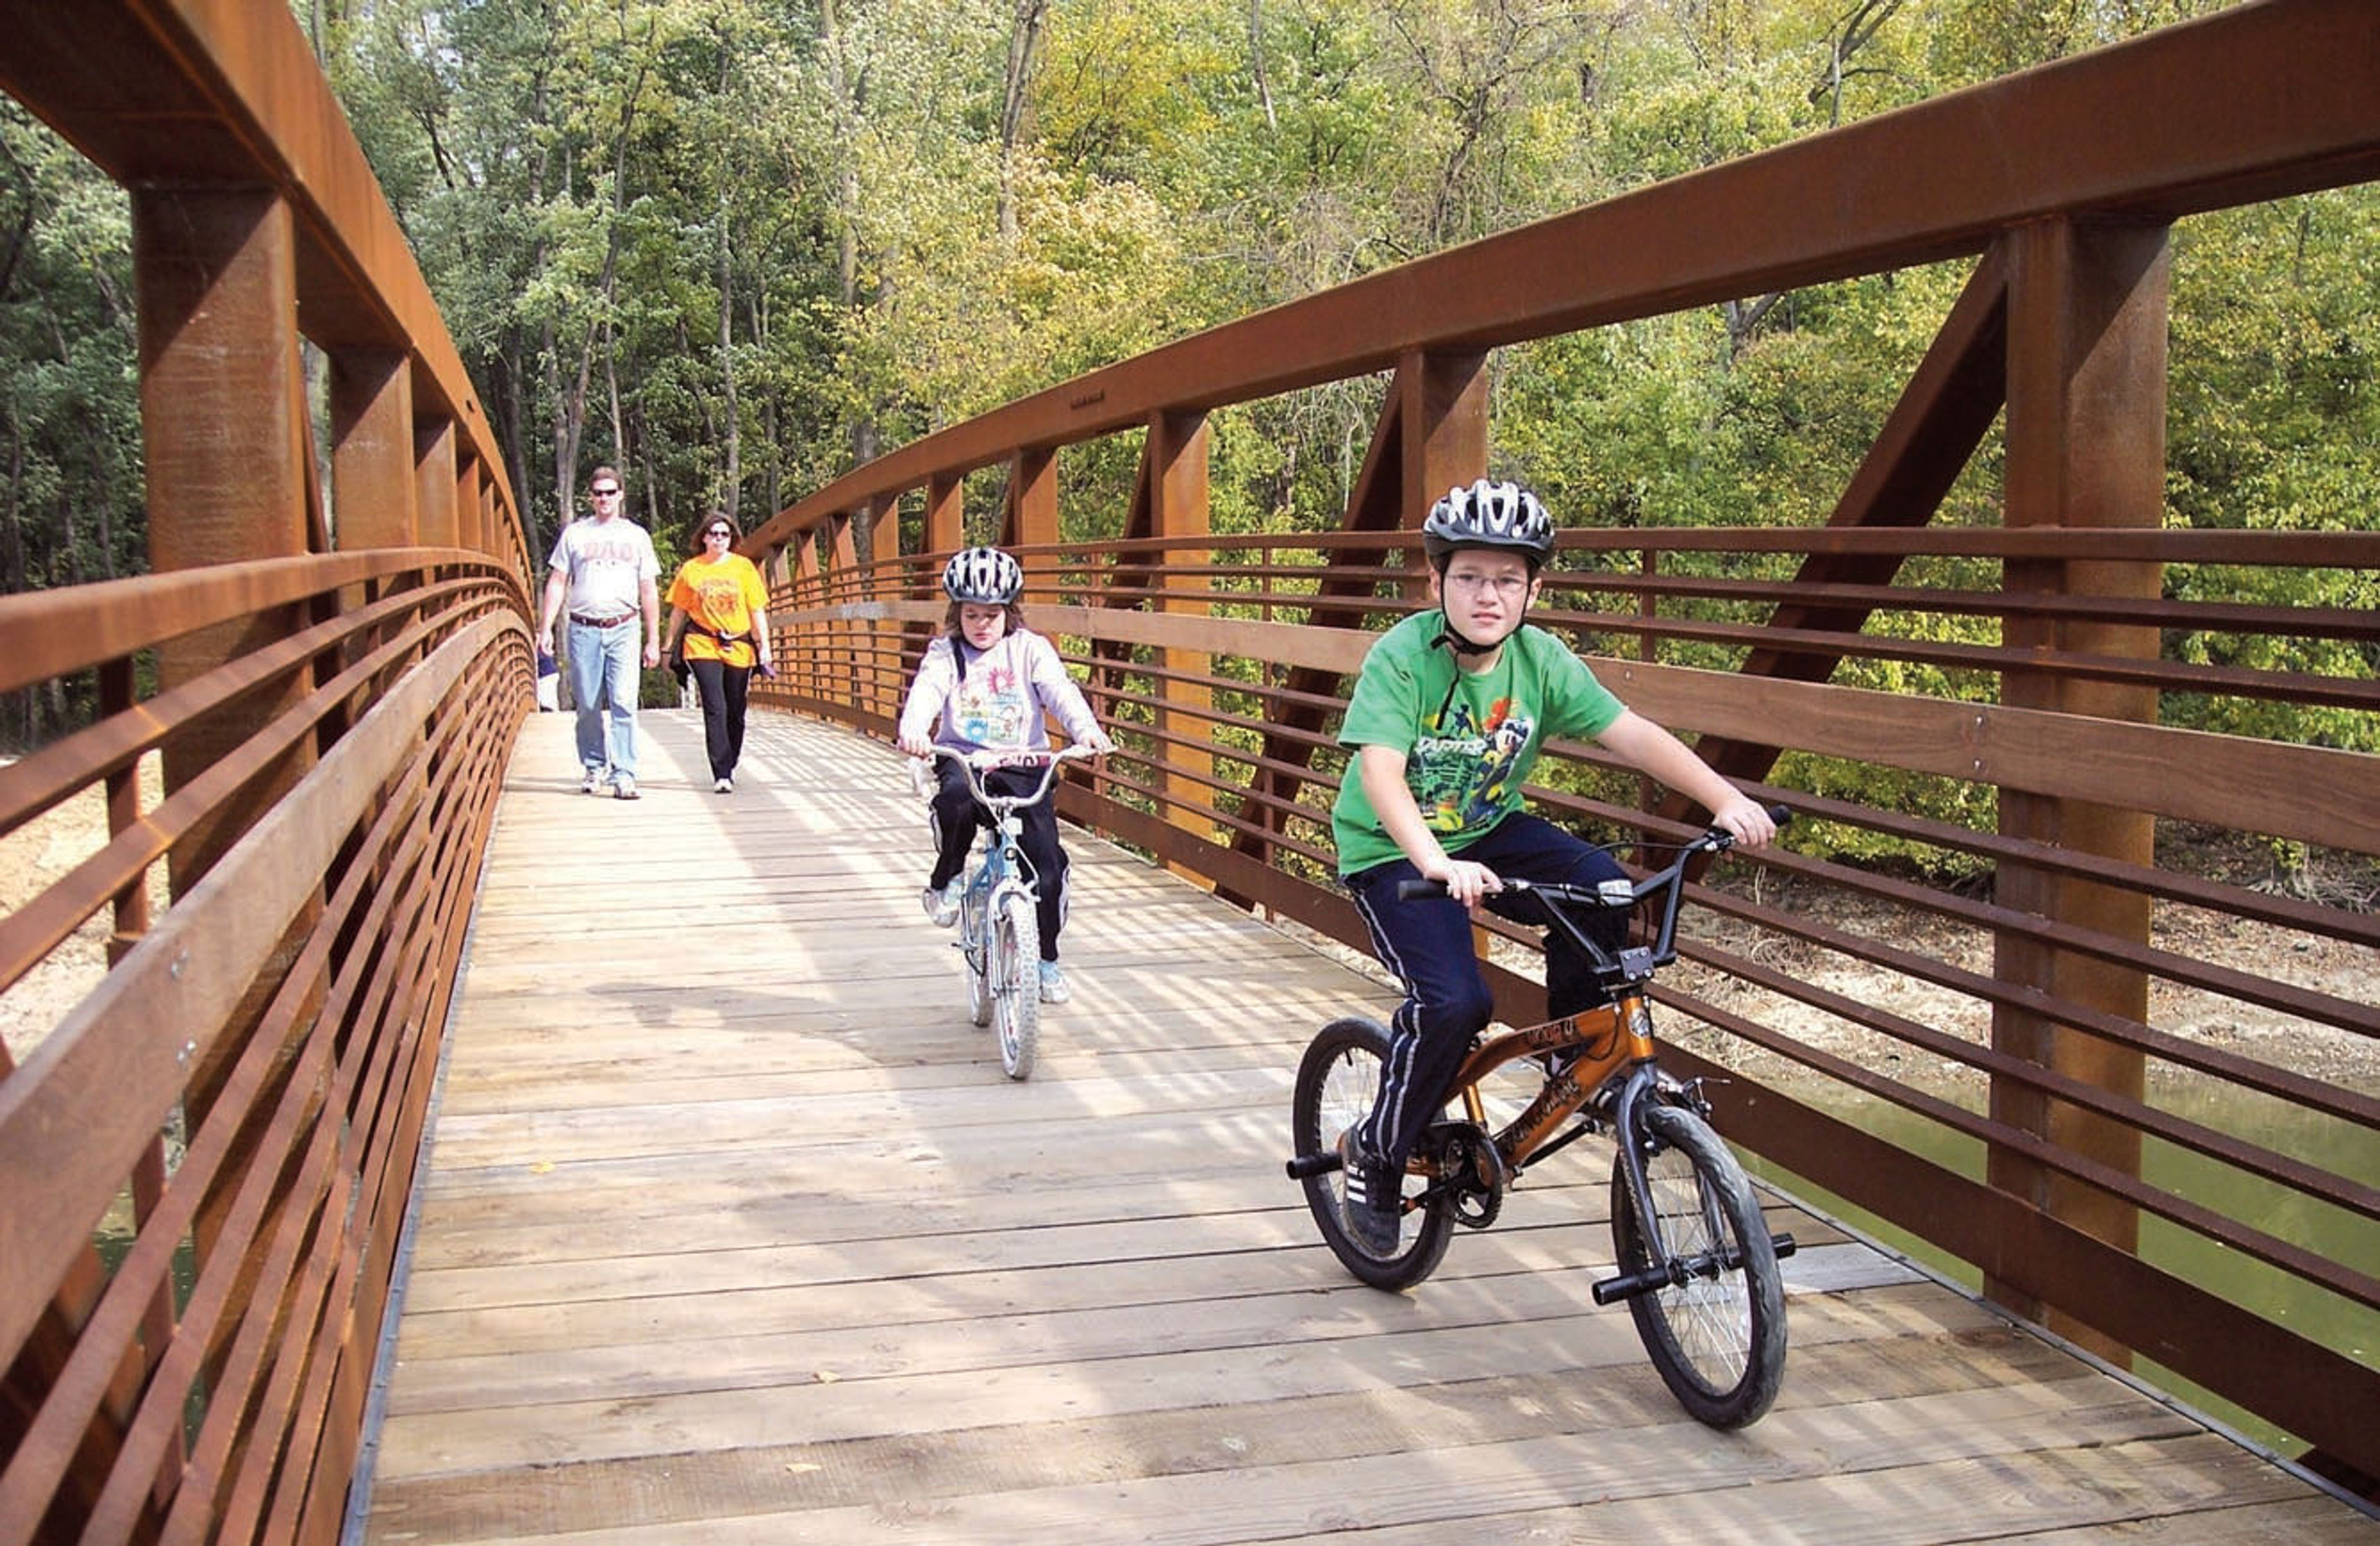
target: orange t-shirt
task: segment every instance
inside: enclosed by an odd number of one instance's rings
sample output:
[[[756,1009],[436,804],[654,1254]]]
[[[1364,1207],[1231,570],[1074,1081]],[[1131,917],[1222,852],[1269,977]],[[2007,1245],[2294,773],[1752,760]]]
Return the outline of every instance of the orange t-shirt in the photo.
[[[732,552],[717,562],[698,559],[686,561],[674,579],[666,600],[686,612],[689,624],[683,637],[683,653],[687,659],[719,659],[731,666],[753,667],[759,658],[753,634],[755,615],[765,611],[768,592],[756,566],[746,557]],[[733,643],[722,646],[714,634],[735,635]]]

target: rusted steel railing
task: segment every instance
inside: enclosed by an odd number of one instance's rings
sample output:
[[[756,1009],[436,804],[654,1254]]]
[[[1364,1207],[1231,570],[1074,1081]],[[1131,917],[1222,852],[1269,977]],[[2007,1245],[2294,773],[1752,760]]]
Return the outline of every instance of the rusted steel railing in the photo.
[[[495,443],[403,239],[285,6],[188,0],[96,0],[85,6],[13,7],[0,44],[0,82],[126,187],[132,211],[152,570],[145,578],[0,598],[0,693],[39,691],[97,705],[88,726],[0,768],[0,843],[79,812],[106,834],[53,883],[0,919],[0,992],[103,939],[106,971],[0,1081],[0,1542],[337,1540],[449,997],[504,761],[530,698],[529,558]],[[325,401],[308,390],[307,344],[327,361]]]
[[[2364,583],[2380,568],[2380,536],[2163,530],[2168,223],[2181,215],[2380,177],[2380,33],[2362,0],[2273,0],[1946,98],[1403,266],[1124,361],[891,453],[778,514],[746,547],[770,562],[787,670],[760,699],[882,733],[942,608],[933,583],[941,556],[969,539],[1014,544],[1026,564],[1031,622],[1062,638],[1124,749],[1062,791],[1065,810],[1234,900],[1362,948],[1364,934],[1331,879],[1327,808],[1342,759],[1331,741],[1346,682],[1374,632],[1426,592],[1411,535],[1434,495],[1489,469],[1486,352],[1497,344],[1967,254],[1973,276],[1823,528],[1568,531],[1540,619],[1572,633],[1621,698],[1692,738],[1718,767],[1826,827],[1828,853],[1894,852],[1888,867],[1781,853],[1730,861],[1665,996],[1696,1022],[1680,1061],[1713,1078],[1727,1132],[1774,1166],[1898,1231],[2009,1307],[2277,1429],[2280,1443],[2362,1490],[2380,1473],[2379,1101],[2368,1077],[2380,1027],[2366,984],[2380,955],[2370,900],[2293,894],[2188,856],[2301,849],[2364,876],[2380,850],[2380,758],[2347,750],[2168,728],[2163,709],[2182,696],[2376,710],[2372,610],[2166,599],[2169,566],[2212,563]],[[1378,427],[1337,532],[1253,537],[1209,531],[1207,412],[1224,404],[1387,371]],[[1694,818],[1586,746],[1558,746],[1537,797],[1605,834],[1677,834]],[[1069,446],[1136,434],[1141,467],[1126,508],[1060,513],[1060,458]],[[1995,422],[2002,427],[2001,525],[1984,531],[1928,525]],[[2353,642],[2338,674],[2227,665],[2272,637]],[[1542,1008],[1519,938],[1495,947],[1505,1018]],[[968,476],[999,478],[1001,508],[967,518]]]

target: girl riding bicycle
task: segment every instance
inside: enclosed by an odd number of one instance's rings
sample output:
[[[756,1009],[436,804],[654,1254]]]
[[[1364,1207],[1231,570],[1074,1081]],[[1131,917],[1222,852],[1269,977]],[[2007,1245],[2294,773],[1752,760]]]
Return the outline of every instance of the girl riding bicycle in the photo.
[[[929,757],[937,745],[963,752],[1047,750],[1046,716],[1055,715],[1073,742],[1101,754],[1113,748],[1050,641],[1026,628],[1020,605],[1023,571],[1013,555],[978,546],[959,551],[946,563],[941,583],[950,601],[942,634],[929,646],[903,707],[895,743],[910,756]],[[1067,865],[1051,802],[1046,799],[1023,808],[1020,845],[1036,876],[1040,953],[1039,996],[1044,1003],[1064,1003],[1072,994],[1059,963],[1058,936],[1065,916]],[[945,761],[931,804],[937,856],[921,900],[937,926],[955,921],[967,858],[979,824],[991,818],[968,790],[964,770]],[[1031,770],[998,770],[987,776],[987,786],[997,793],[1029,791],[1038,775]]]
[[[1503,897],[1502,876],[1586,886],[1623,874],[1609,854],[1522,808],[1524,785],[1548,737],[1587,737],[1711,812],[1713,824],[1756,849],[1775,836],[1771,816],[1661,727],[1624,707],[1559,638],[1524,620],[1553,547],[1553,524],[1536,496],[1512,483],[1483,479],[1439,499],[1422,527],[1435,610],[1406,618],[1376,641],[1360,670],[1338,740],[1354,753],[1332,812],[1340,870],[1382,962],[1403,985],[1377,1102],[1368,1118],[1342,1139],[1348,1233],[1369,1251],[1387,1256],[1399,1245],[1399,1190],[1414,1143],[1445,1104],[1451,1078],[1494,1007],[1470,938],[1470,910],[1476,904],[1518,922],[1543,924],[1538,902],[1520,893]],[[1554,1018],[1592,1007],[1604,998],[1584,953],[1555,933],[1547,945],[1547,998]],[[1399,902],[1396,884],[1415,876],[1444,883],[1446,899]]]

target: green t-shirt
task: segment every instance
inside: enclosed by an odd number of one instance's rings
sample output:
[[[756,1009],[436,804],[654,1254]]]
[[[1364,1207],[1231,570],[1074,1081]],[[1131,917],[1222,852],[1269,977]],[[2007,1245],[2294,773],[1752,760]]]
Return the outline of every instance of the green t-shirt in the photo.
[[[1478,674],[1459,671],[1451,646],[1436,646],[1444,620],[1436,610],[1409,616],[1375,641],[1361,669],[1337,740],[1349,748],[1381,744],[1406,754],[1406,779],[1426,823],[1451,854],[1475,841],[1523,803],[1523,787],[1548,736],[1594,738],[1610,726],[1625,709],[1571,649],[1546,630],[1525,623],[1506,640],[1496,667]],[[1351,759],[1332,811],[1340,874],[1350,876],[1402,856],[1363,791],[1355,763]]]

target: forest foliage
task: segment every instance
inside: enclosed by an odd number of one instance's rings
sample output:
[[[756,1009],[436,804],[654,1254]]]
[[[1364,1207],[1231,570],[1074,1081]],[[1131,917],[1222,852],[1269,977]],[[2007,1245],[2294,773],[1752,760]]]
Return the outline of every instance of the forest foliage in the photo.
[[[292,0],[489,407],[539,554],[601,461],[624,468],[638,512],[670,553],[713,506],[750,525],[878,451],[1171,339],[1457,243],[2221,7],[2210,0]],[[1952,266],[1896,272],[1514,346],[1495,356],[1492,442],[1498,471],[1530,480],[1568,525],[1822,520],[1964,277]],[[2169,520],[2216,527],[2369,527],[2380,485],[2380,190],[2368,187],[2192,219],[2176,229]],[[0,114],[1,576],[11,592],[136,573],[144,562],[134,330],[124,198],[10,103]],[[1222,532],[1336,523],[1378,410],[1378,383],[1359,380],[1224,409],[1214,415],[1213,523]],[[2278,584],[2331,605],[2373,607],[2373,576],[2175,572],[2174,595],[2246,597]],[[1067,460],[1066,518],[1088,535],[1129,498],[1129,452]],[[1943,518],[1997,520],[1996,448],[1988,446]],[[2337,715],[2290,734],[2370,747],[2370,716]],[[2324,645],[2322,670],[2372,675],[2372,646]]]

